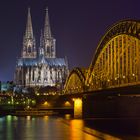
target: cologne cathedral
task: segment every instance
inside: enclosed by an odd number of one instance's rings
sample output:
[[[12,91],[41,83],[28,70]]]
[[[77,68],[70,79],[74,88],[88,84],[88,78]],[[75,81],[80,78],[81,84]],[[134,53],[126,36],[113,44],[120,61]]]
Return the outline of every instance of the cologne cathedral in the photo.
[[[15,77],[15,82],[17,86],[29,87],[42,86],[62,86],[64,83],[68,74],[68,63],[66,58],[57,58],[56,55],[56,47],[55,45],[56,41],[53,37],[51,31],[50,24],[49,20],[48,9],[46,9],[46,13],[45,20],[44,29],[41,34],[40,39],[40,44],[37,48],[36,45],[36,41],[33,32],[32,22],[31,18],[30,9],[28,9],[28,11],[26,29],[23,39],[23,46],[20,59],[19,57],[16,64]]]

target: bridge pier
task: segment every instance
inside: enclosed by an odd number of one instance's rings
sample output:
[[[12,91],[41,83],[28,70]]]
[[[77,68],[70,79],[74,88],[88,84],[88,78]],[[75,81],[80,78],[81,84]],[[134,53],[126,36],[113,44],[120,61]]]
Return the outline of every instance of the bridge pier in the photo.
[[[82,98],[73,98],[74,104],[74,118],[82,118],[83,110],[83,103]]]

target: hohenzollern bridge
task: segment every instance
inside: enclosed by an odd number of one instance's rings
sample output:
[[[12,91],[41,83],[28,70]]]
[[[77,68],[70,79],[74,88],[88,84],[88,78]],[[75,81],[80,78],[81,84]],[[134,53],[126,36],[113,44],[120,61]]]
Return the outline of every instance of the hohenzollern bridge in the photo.
[[[74,103],[73,105],[74,109],[74,115],[78,117],[84,116],[88,118],[93,117],[123,117],[127,116],[132,117],[136,114],[138,115],[137,109],[140,104],[140,60],[140,21],[136,20],[124,20],[117,23],[110,27],[103,37],[102,37],[96,50],[90,65],[88,69],[80,68],[76,68],[71,71],[67,79],[61,96],[65,101],[65,106],[70,106],[73,101]]]
[[[89,69],[85,69],[75,68],[70,74],[65,86],[64,93],[67,94],[79,93],[87,91],[92,91],[104,89],[108,88],[127,87],[125,86],[135,85],[140,83],[140,22],[138,21],[130,20],[126,20],[124,21],[118,22],[118,23],[112,26],[102,38],[98,45]]]

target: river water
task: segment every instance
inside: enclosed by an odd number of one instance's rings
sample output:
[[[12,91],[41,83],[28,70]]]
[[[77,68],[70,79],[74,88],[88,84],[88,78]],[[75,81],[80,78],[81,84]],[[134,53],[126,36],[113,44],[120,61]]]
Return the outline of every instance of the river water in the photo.
[[[135,123],[131,122],[131,120],[121,120],[115,119],[117,120],[103,119],[92,119],[86,120],[74,119],[70,119],[68,115],[64,118],[50,116],[38,117],[29,117],[31,116],[23,117],[19,117],[8,115],[9,116],[0,117],[0,140],[126,140],[140,140],[140,128],[138,122],[140,121],[136,119]]]

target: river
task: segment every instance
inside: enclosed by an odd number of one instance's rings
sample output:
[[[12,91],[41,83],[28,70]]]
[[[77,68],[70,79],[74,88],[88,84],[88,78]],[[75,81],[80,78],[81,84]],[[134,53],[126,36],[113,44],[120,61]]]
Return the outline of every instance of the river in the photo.
[[[25,117],[19,117],[8,115],[7,116],[1,117],[0,118],[0,140],[125,140],[123,139],[130,140],[136,140],[140,139],[140,129],[139,120],[136,120],[134,124],[131,120],[107,119],[91,119],[87,120],[75,119],[70,119],[70,117],[68,114],[65,118],[49,116],[39,117],[33,117],[29,116]]]

